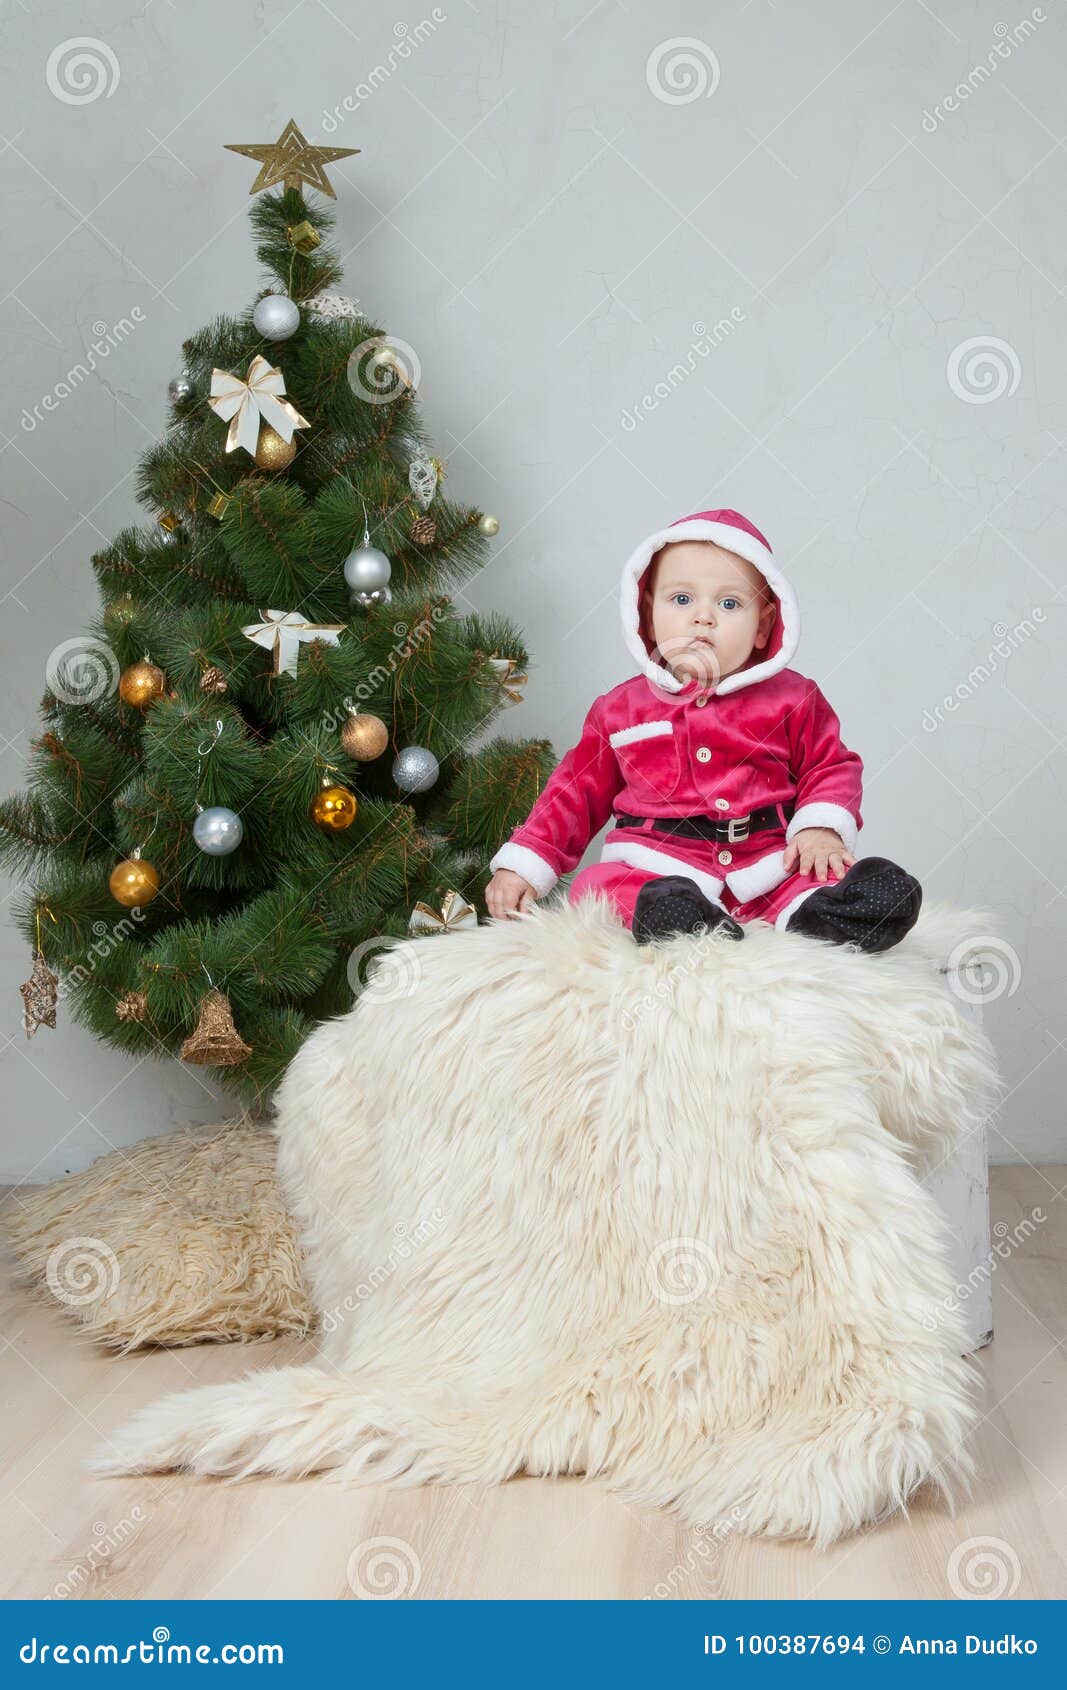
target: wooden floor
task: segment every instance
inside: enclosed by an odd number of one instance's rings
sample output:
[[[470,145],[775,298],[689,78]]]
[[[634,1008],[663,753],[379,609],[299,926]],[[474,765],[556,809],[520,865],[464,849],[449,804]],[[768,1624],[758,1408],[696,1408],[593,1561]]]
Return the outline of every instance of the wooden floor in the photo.
[[[740,1539],[716,1545],[659,1513],[624,1506],[595,1482],[519,1478],[500,1488],[349,1489],[325,1481],[220,1483],[182,1476],[98,1480],[81,1471],[81,1458],[135,1409],[168,1389],[236,1377],[251,1367],[286,1363],[311,1353],[311,1342],[145,1352],[121,1360],[89,1345],[54,1308],[4,1284],[2,1359],[2,1486],[7,1543],[0,1592],[4,1598],[354,1598],[365,1593],[433,1598],[952,1598],[950,1558],[968,1540],[994,1538],[998,1544],[966,1550],[957,1564],[999,1569],[1005,1595],[1044,1599],[1067,1597],[1067,1191],[1067,1168],[1019,1166],[992,1169],[992,1211],[1009,1229],[1037,1207],[1047,1219],[994,1274],[996,1341],[980,1353],[987,1397],[973,1446],[980,1472],[973,1499],[953,1519],[929,1496],[914,1501],[910,1513],[818,1554],[809,1546]]]

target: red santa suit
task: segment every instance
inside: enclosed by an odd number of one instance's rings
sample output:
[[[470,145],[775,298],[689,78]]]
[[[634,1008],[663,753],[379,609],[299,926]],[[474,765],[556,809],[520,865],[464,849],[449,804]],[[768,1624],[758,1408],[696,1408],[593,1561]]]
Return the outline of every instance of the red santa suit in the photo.
[[[836,879],[785,871],[784,846],[805,827],[831,827],[854,855],[860,826],[862,760],[842,743],[838,719],[816,684],[788,666],[797,648],[800,629],[797,601],[762,534],[745,518],[732,510],[713,510],[682,519],[643,540],[626,563],[621,582],[621,628],[639,673],[593,701],[577,743],[562,757],[526,819],[491,859],[490,869],[514,869],[544,897],[562,875],[574,870],[593,837],[614,817],[630,818],[610,827],[597,863],[577,875],[569,890],[570,901],[594,894],[607,895],[629,927],[637,893],[654,876],[686,875],[740,923],[759,918],[783,928],[804,899]],[[761,571],[776,601],[776,614],[765,647],[753,651],[744,667],[713,683],[678,676],[656,659],[660,655],[640,604],[654,555],[665,543],[708,540],[750,561]],[[663,828],[665,820],[706,817],[715,837],[689,837]],[[752,832],[751,813],[772,825]]]

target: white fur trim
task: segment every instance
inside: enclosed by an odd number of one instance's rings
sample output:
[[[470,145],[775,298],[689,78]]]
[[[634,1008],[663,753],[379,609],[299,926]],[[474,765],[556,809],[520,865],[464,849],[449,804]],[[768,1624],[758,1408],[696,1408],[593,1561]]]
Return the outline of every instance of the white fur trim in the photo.
[[[494,872],[502,868],[518,873],[532,885],[539,896],[544,896],[552,890],[559,877],[549,863],[528,847],[510,842],[503,845],[489,863],[490,870]]]
[[[778,568],[771,553],[754,536],[727,523],[692,520],[659,531],[642,542],[629,557],[623,571],[620,607],[624,642],[643,675],[671,693],[677,692],[690,683],[651,658],[641,637],[638,583],[655,552],[664,544],[687,540],[708,540],[746,559],[761,571],[779,600],[783,642],[776,656],[723,678],[714,688],[716,696],[739,690],[787,667],[798,647],[800,632],[799,608],[793,590]]]
[[[646,869],[658,875],[681,874],[690,877],[710,900],[718,902],[723,888],[724,882],[685,861],[660,850],[634,842],[625,841],[614,843],[606,841],[602,848],[600,862],[618,861],[640,869]]]
[[[812,887],[804,890],[780,911],[774,922],[776,930],[784,930],[787,926],[790,919],[797,909],[816,891],[820,890],[820,887]]]
[[[737,899],[743,903],[772,890],[788,877],[784,864],[784,852],[780,848],[751,864],[726,874],[726,884]]]
[[[842,806],[827,802],[813,802],[802,806],[796,810],[786,829],[786,842],[790,842],[799,831],[811,827],[825,827],[836,831],[841,837],[848,852],[855,854],[858,842],[858,830],[854,816]]]
[[[638,724],[617,730],[609,735],[609,743],[614,747],[653,737],[674,733],[674,722],[663,720]]]

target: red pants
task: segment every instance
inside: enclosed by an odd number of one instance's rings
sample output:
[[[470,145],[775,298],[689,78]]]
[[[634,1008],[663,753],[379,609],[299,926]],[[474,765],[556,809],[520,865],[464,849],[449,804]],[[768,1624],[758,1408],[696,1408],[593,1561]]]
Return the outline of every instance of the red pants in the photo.
[[[771,891],[752,897],[742,903],[725,886],[718,903],[741,924],[758,919],[784,928],[795,907],[808,895],[820,887],[838,884],[837,876],[829,870],[827,878],[820,881],[815,874],[792,873]],[[625,926],[631,926],[637,895],[645,884],[659,876],[653,872],[620,862],[595,863],[578,874],[569,887],[568,900],[576,904],[583,896],[596,895],[606,896],[616,909]],[[685,866],[679,866],[676,873],[685,874]]]

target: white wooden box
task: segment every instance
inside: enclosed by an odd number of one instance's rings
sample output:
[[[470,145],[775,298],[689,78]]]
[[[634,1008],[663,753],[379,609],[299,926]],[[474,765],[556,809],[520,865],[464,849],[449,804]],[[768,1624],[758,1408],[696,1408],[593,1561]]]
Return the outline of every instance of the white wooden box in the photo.
[[[927,1176],[924,1182],[945,1213],[951,1228],[956,1294],[966,1320],[972,1352],[989,1343],[993,1337],[991,1251],[989,1204],[987,1135],[983,1124],[968,1135],[954,1155]],[[981,1003],[974,1000],[973,993],[963,990],[956,994],[959,1012],[981,1026]]]

